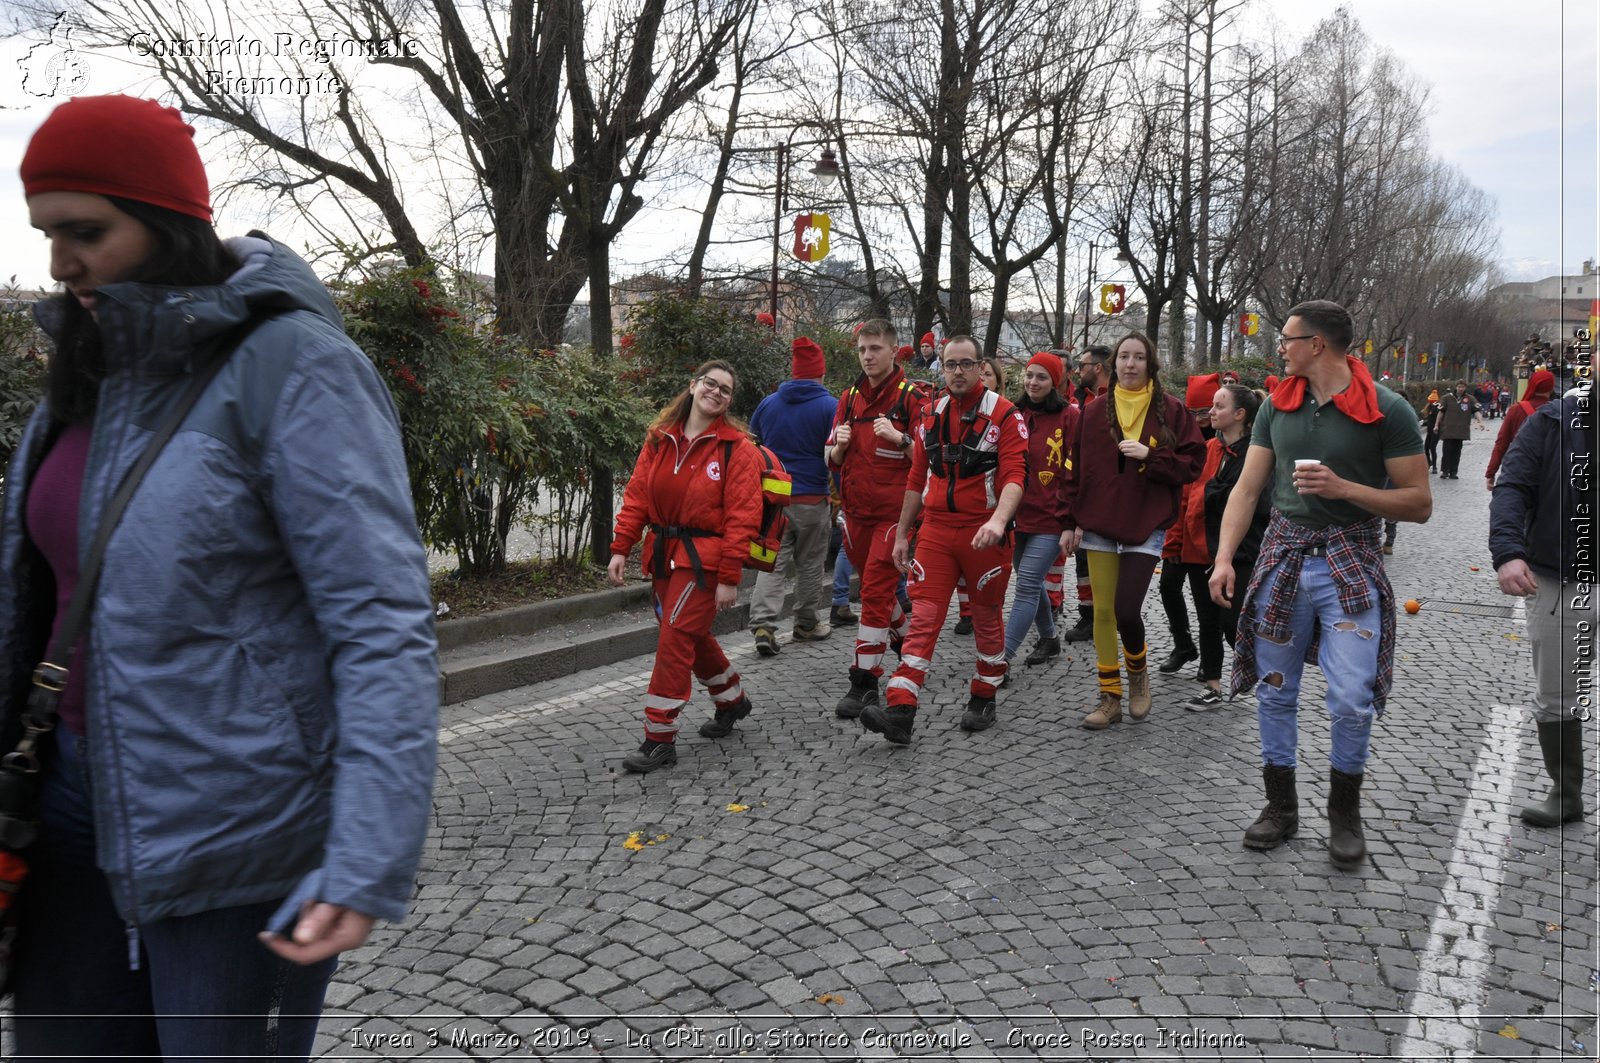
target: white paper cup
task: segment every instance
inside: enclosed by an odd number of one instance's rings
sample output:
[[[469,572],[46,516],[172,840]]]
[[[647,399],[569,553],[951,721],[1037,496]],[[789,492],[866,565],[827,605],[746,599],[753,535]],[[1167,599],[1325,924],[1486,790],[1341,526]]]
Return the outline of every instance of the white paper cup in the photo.
[[[1315,465],[1321,464],[1320,460],[1316,459],[1295,459],[1294,464],[1296,468],[1304,466]]]

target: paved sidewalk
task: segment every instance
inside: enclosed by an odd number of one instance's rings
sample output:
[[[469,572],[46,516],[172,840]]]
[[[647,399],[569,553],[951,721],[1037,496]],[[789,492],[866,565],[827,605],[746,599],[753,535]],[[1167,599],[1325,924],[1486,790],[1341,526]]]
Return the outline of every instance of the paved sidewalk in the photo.
[[[743,633],[725,639],[757,709],[720,743],[694,733],[710,707],[702,694],[686,716],[678,766],[644,778],[619,773],[618,759],[638,743],[648,656],[448,707],[444,713],[436,812],[413,918],[348,956],[330,993],[323,1058],[959,1058],[963,1059],[1298,1058],[1360,1053],[1367,1058],[1596,1058],[1596,818],[1553,832],[1523,827],[1515,811],[1544,786],[1533,726],[1520,706],[1531,688],[1523,624],[1497,589],[1486,551],[1487,501],[1481,478],[1498,421],[1465,449],[1461,481],[1433,481],[1436,513],[1428,526],[1403,525],[1390,572],[1398,597],[1424,600],[1418,616],[1401,616],[1395,692],[1375,735],[1363,803],[1371,861],[1354,874],[1334,871],[1325,856],[1327,719],[1317,707],[1302,713],[1301,835],[1271,854],[1243,851],[1239,837],[1262,803],[1253,700],[1198,714],[1179,708],[1200,687],[1187,677],[1156,676],[1150,721],[1091,734],[1077,725],[1095,690],[1091,649],[1042,669],[1019,669],[992,731],[970,736],[956,729],[972,664],[970,642],[946,630],[911,747],[897,749],[831,714],[844,687],[851,629],[763,660]],[[1155,661],[1166,655],[1164,616],[1152,590],[1148,611]],[[1319,707],[1323,686],[1312,668],[1305,703]]]

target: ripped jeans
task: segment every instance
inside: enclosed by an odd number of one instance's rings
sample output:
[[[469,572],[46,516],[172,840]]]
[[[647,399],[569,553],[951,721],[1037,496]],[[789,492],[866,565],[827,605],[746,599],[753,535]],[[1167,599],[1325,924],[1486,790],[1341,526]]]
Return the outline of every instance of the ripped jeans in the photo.
[[[1323,557],[1305,557],[1291,616],[1291,635],[1287,644],[1274,643],[1258,632],[1255,639],[1257,671],[1261,678],[1256,689],[1263,764],[1296,767],[1297,717],[1305,651],[1318,618],[1322,623],[1317,662],[1327,681],[1327,708],[1331,723],[1331,766],[1347,774],[1362,774],[1369,751],[1369,739],[1374,716],[1373,691],[1379,660],[1380,612],[1376,587],[1371,590],[1373,605],[1361,613],[1345,614],[1340,605],[1337,586]],[[1258,590],[1254,615],[1261,616],[1277,573]]]

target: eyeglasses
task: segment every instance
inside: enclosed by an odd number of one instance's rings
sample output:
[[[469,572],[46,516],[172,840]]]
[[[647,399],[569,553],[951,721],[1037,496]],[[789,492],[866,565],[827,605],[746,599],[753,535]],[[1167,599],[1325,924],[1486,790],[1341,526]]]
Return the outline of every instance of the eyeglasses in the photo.
[[[1293,335],[1295,336],[1281,335],[1278,336],[1276,346],[1281,348],[1294,341],[1312,338],[1316,334]]]
[[[966,372],[970,371],[977,367],[979,363],[975,360],[969,359],[963,359],[961,360],[947,360],[943,362],[944,368],[947,370]]]
[[[727,400],[731,400],[734,394],[733,388],[729,386],[720,384],[713,380],[708,376],[703,376],[696,381],[707,389],[714,392]]]
[[[1104,363],[1092,360],[1085,360],[1077,363],[1077,370],[1082,371],[1091,368],[1098,367]]]

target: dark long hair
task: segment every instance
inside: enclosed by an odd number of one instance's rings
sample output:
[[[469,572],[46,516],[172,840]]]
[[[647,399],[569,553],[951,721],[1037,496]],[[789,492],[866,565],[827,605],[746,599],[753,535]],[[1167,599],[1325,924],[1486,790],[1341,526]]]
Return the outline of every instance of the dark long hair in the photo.
[[[1232,398],[1236,407],[1245,411],[1242,439],[1247,440],[1262,400],[1260,393],[1241,384],[1228,383],[1221,385],[1221,390],[1227,391]]]
[[[155,241],[155,249],[125,280],[161,286],[201,286],[221,284],[239,268],[239,261],[222,243],[211,224],[197,217],[123,197],[107,196],[114,207],[143,224]],[[98,324],[69,292],[56,298],[61,324],[56,351],[49,361],[47,395],[53,418],[64,423],[83,423],[93,419],[97,405],[99,385],[107,373]]]
[[[1123,438],[1117,418],[1115,395],[1118,386],[1115,368],[1115,354],[1125,342],[1131,339],[1137,341],[1144,347],[1147,358],[1147,368],[1152,390],[1150,409],[1155,414],[1158,425],[1157,437],[1159,445],[1171,445],[1175,440],[1175,435],[1167,425],[1163,389],[1159,379],[1160,363],[1155,345],[1143,332],[1133,331],[1120,338],[1112,348],[1113,354],[1110,365],[1110,382],[1106,397],[1106,405],[1109,428],[1114,439],[1119,441]]]

